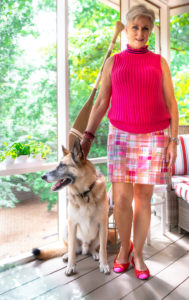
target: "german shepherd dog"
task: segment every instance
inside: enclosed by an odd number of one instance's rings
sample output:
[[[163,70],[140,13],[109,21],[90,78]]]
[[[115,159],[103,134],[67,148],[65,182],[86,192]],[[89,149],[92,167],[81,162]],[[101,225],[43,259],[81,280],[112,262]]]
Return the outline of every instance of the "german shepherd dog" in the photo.
[[[51,188],[52,191],[57,191],[66,186],[68,190],[68,220],[63,239],[65,249],[62,248],[63,259],[64,261],[68,260],[68,264],[66,270],[66,275],[69,276],[76,273],[76,254],[81,253],[85,255],[88,253],[91,254],[94,260],[99,260],[99,264],[100,272],[107,274],[111,273],[107,260],[107,255],[106,248],[107,242],[108,208],[108,201],[105,184],[105,179],[102,174],[98,174],[92,163],[88,160],[84,158],[79,139],[76,139],[73,148],[71,152],[62,147],[63,153],[63,157],[56,169],[43,175],[42,179],[50,183],[57,181]],[[55,250],[45,250],[33,249],[33,254],[40,259],[46,259],[58,256]],[[99,253],[96,251],[99,247]]]

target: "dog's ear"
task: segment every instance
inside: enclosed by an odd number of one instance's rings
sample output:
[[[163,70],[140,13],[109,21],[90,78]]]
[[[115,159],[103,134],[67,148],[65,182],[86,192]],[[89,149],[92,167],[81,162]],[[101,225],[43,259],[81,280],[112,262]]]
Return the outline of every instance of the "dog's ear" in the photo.
[[[71,152],[73,160],[77,163],[81,162],[84,158],[84,157],[80,143],[80,142],[79,138],[76,138],[74,142],[74,144]]]
[[[69,154],[69,150],[67,150],[62,144],[62,151],[64,156],[68,155]]]

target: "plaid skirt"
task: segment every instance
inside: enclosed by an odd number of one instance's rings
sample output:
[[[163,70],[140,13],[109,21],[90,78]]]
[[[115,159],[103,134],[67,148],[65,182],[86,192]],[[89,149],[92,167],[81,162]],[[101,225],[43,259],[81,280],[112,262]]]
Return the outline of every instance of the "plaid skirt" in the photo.
[[[123,131],[116,128],[111,123],[109,127],[108,144],[108,182],[121,182],[130,183],[151,184],[153,185],[158,184],[166,184],[168,181],[168,164],[166,161],[166,153],[169,142],[169,138],[167,134],[165,134],[164,130],[159,131],[145,134],[134,134]]]

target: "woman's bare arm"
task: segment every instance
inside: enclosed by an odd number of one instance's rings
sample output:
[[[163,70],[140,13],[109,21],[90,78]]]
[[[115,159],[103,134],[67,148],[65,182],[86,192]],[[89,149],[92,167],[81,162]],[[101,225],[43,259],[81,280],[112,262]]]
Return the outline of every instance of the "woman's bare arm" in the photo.
[[[92,109],[90,114],[89,119],[86,130],[87,132],[89,132],[84,134],[82,139],[81,142],[82,151],[85,158],[86,158],[90,150],[91,144],[94,137],[93,136],[98,128],[103,117],[108,109],[112,91],[111,76],[111,71],[113,66],[114,58],[115,57],[111,57],[106,61],[102,75],[102,80],[100,90],[94,105]]]
[[[174,95],[174,91],[170,70],[168,64],[164,58],[161,58],[161,63],[163,75],[163,91],[166,104],[167,107],[171,117],[170,130],[171,128],[171,137],[177,137],[178,135],[179,116],[178,111],[177,103]],[[177,153],[177,149],[176,144],[173,140],[169,145],[168,147],[167,154],[167,161],[169,161],[169,168],[172,167],[176,159]]]
[[[166,105],[171,116],[171,137],[177,137],[178,133],[178,127],[179,119],[177,103],[174,94],[174,90],[171,75],[170,70],[168,64],[164,58],[161,58],[161,63],[163,74],[163,91],[166,103]]]
[[[114,60],[114,57],[110,57],[105,64],[104,69],[102,75],[102,80],[100,90],[94,105],[91,111],[89,119],[86,130],[94,134],[98,128],[100,123],[106,112],[109,106],[109,104],[111,96],[112,89],[111,78],[111,72]]]

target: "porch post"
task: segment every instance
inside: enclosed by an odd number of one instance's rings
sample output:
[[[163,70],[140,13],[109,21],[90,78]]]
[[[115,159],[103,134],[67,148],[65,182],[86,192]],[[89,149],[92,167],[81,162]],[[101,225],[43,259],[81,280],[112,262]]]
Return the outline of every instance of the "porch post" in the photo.
[[[170,62],[170,10],[167,4],[162,4],[160,10],[160,42],[161,54],[167,61],[169,65]]]
[[[69,130],[68,113],[68,103],[69,99],[68,86],[68,0],[57,0],[57,109],[58,131],[58,161],[62,156],[62,148],[61,150],[62,145],[68,147],[68,134]],[[63,231],[63,223],[67,217],[67,210],[66,189],[62,189],[58,194],[58,227],[59,239],[63,238],[62,237]]]
[[[126,14],[128,11],[130,7],[130,0],[120,0],[120,19],[123,24],[126,25]],[[124,30],[121,33],[121,51],[125,49],[126,48],[127,40],[126,34]]]

